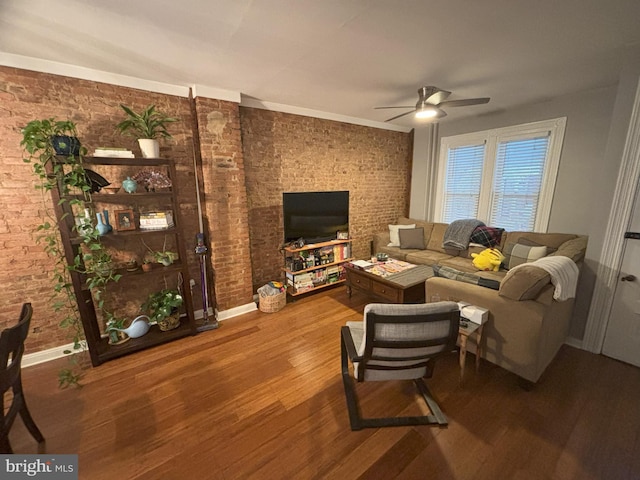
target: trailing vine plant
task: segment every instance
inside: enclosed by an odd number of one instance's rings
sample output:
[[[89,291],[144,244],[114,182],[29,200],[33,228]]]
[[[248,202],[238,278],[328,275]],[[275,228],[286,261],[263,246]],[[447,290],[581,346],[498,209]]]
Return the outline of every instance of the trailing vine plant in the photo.
[[[96,304],[96,308],[102,310],[106,319],[114,319],[113,314],[105,309],[104,293],[108,283],[119,280],[121,276],[111,268],[111,256],[100,241],[100,236],[91,221],[94,215],[91,199],[91,186],[83,165],[83,156],[87,151],[82,146],[78,155],[58,156],[52,144],[52,137],[59,135],[77,137],[76,125],[70,121],[58,121],[54,118],[30,121],[22,130],[23,138],[20,144],[28,155],[23,160],[32,165],[34,173],[38,180],[36,187],[42,194],[43,214],[42,223],[36,227],[36,240],[43,245],[44,250],[54,262],[52,304],[54,311],[66,314],[59,324],[61,328],[69,330],[73,348],[63,353],[69,354],[70,366],[59,371],[59,387],[64,388],[72,385],[80,386],[81,368],[78,358],[87,349],[82,322],[70,274],[72,270],[86,275],[86,285],[92,291]],[[72,232],[81,240],[81,247],[70,265],[65,258],[65,251],[59,233],[59,222],[73,222]],[[58,189],[60,196],[59,204],[66,213],[58,220],[48,194],[54,189]],[[89,209],[89,215],[68,219],[72,212],[83,212]]]

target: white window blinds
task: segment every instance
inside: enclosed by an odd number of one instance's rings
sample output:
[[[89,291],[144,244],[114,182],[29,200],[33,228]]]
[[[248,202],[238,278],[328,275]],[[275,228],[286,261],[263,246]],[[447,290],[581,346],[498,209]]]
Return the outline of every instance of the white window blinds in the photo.
[[[477,218],[484,161],[484,144],[479,145],[465,146],[449,149],[447,161],[444,194],[443,222],[450,223],[455,219]]]
[[[497,148],[494,172],[490,218],[490,224],[504,228],[509,231],[532,231],[534,228],[548,148],[549,136],[545,135],[537,138],[499,142]]]
[[[435,194],[435,221],[450,223],[455,220],[477,218],[490,226],[504,228],[508,231],[547,231],[566,122],[566,117],[549,120],[442,138],[439,157],[437,190]]]

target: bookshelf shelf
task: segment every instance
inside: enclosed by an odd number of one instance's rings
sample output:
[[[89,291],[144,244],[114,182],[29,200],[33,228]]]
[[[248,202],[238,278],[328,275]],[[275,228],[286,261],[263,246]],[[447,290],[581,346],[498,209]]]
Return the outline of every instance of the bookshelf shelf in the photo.
[[[290,296],[297,296],[345,282],[345,273],[344,264],[352,260],[351,255],[351,239],[338,240],[306,245],[301,248],[285,247],[284,252],[284,265],[283,269],[287,291]]]

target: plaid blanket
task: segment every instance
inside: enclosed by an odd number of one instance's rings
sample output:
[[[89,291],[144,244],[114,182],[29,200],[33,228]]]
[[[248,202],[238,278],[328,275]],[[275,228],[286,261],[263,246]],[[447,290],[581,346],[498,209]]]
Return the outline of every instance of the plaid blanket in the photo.
[[[483,245],[489,248],[495,247],[500,244],[502,235],[505,229],[486,226],[477,226],[470,237],[470,242]]]

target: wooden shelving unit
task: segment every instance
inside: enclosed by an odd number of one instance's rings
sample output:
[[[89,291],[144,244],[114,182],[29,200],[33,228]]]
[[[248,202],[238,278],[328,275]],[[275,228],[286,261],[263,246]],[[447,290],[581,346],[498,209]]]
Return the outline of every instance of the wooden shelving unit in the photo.
[[[285,283],[287,290],[287,294],[294,297],[346,282],[343,264],[351,261],[351,239],[346,240],[336,240],[306,245],[302,248],[284,247],[284,264]]]
[[[155,265],[150,272],[118,270],[122,277],[117,284],[125,284],[133,292],[140,283],[156,282],[159,290],[164,288],[164,279],[168,276],[182,274],[183,282],[182,295],[184,299],[184,309],[179,327],[170,331],[160,331],[157,326],[152,326],[149,332],[144,336],[115,345],[109,344],[108,338],[100,327],[96,310],[91,293],[86,285],[84,275],[71,271],[71,277],[89,351],[92,364],[97,366],[106,361],[197,333],[189,284],[189,276],[186,260],[187,256],[181,230],[180,211],[177,196],[176,173],[174,163],[169,159],[83,157],[86,168],[97,166],[107,166],[116,169],[121,167],[131,171],[131,167],[152,169],[157,166],[165,170],[172,183],[170,191],[155,192],[117,193],[113,194],[97,193],[92,195],[92,204],[133,205],[140,203],[149,206],[155,205],[172,210],[175,227],[162,230],[140,230],[136,220],[136,230],[114,231],[100,238],[107,247],[114,244],[118,238],[123,239],[138,237],[148,239],[159,235],[172,236],[180,258],[173,265],[166,267]],[[60,203],[60,188],[51,191],[56,215],[58,219],[67,263],[72,264],[81,247],[81,243],[74,231],[74,215],[68,202]],[[84,199],[81,195],[71,195],[66,198]],[[140,304],[147,298],[138,298]],[[115,222],[115,218],[110,218],[111,222]]]

